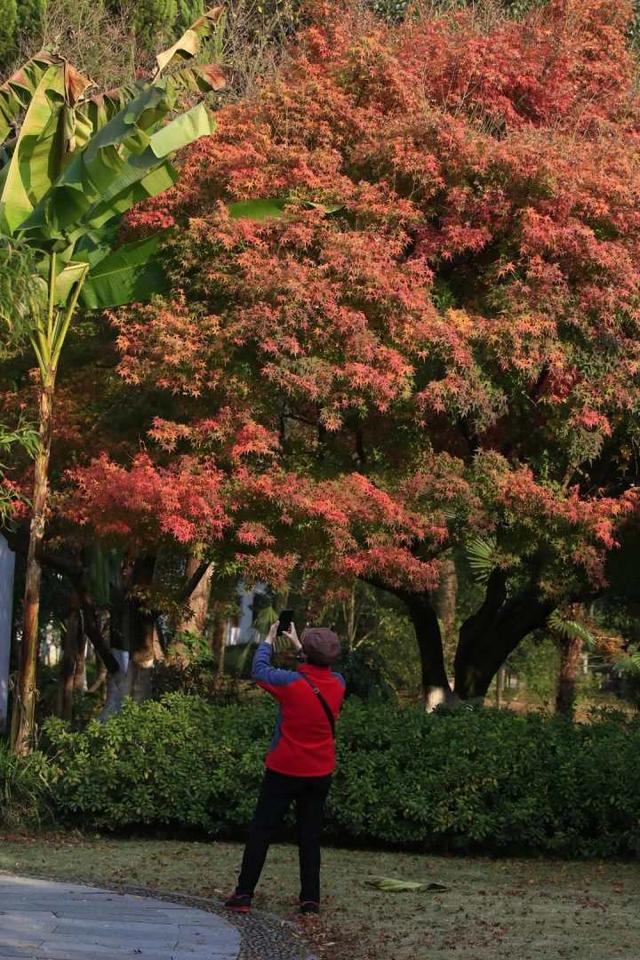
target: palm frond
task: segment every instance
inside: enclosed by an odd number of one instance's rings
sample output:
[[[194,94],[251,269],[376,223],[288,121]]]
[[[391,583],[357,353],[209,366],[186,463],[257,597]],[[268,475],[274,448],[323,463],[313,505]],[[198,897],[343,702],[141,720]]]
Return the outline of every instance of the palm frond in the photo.
[[[618,673],[633,677],[640,677],[640,648],[636,648],[629,651],[627,655],[623,657],[614,664],[614,668]]]
[[[469,540],[466,545],[466,556],[474,578],[479,584],[486,584],[492,572],[496,565],[497,543],[495,537],[488,537],[484,538],[479,536]]]
[[[547,619],[547,625],[551,632],[562,639],[569,640],[581,640],[588,647],[592,649],[596,646],[596,639],[585,625],[574,619],[564,617],[561,612],[554,610]]]

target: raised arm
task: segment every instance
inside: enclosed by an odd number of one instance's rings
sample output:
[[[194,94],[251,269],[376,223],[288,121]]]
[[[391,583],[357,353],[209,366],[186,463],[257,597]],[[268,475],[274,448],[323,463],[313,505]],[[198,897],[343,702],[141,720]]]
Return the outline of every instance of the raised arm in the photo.
[[[262,687],[277,697],[280,692],[293,681],[299,679],[299,674],[295,671],[277,668],[271,666],[273,650],[273,643],[275,639],[278,624],[276,623],[271,628],[267,637],[258,647],[254,656],[252,667],[252,678]]]

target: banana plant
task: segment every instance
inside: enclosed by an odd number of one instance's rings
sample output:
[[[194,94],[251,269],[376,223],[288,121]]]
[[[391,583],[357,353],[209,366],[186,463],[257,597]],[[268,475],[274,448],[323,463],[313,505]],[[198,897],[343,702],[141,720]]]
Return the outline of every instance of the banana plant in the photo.
[[[224,86],[222,71],[214,64],[192,64],[203,42],[214,34],[222,8],[209,9],[171,48],[158,54],[152,79],[101,93],[65,59],[47,51],[37,54],[0,87],[0,269],[5,279],[0,284],[0,317],[10,337],[30,343],[39,369],[39,442],[36,456],[20,662],[14,701],[11,744],[18,755],[28,753],[33,739],[41,568],[39,562],[48,503],[48,478],[56,375],[67,332],[79,307],[94,310],[147,300],[166,288],[158,251],[161,235],[119,245],[116,234],[122,217],[136,202],[155,196],[173,185],[178,174],[170,159],[177,151],[214,130],[214,121],[201,97]],[[197,103],[188,110],[179,109],[180,97],[186,93]]]
[[[28,424],[20,424],[14,429],[7,428],[0,422],[0,456],[17,446],[21,447],[27,455],[33,458],[38,454],[38,436],[35,430]],[[16,499],[16,493],[4,481],[4,463],[0,462],[0,524],[9,518]]]

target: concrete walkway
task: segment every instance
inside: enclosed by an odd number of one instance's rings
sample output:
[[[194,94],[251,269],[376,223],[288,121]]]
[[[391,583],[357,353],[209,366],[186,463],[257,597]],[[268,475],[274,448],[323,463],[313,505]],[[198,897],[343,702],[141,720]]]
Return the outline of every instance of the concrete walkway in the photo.
[[[214,914],[178,904],[121,894],[77,885],[0,875],[0,960],[123,960],[130,957],[139,960],[236,960],[240,949],[240,935],[234,926]]]

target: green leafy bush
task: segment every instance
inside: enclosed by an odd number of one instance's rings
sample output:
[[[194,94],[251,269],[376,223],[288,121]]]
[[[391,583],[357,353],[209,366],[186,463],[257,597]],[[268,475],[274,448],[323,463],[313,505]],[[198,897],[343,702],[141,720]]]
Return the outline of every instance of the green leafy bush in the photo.
[[[46,7],[47,0],[20,0],[17,11],[18,17],[18,29],[20,34],[23,39],[29,39],[36,38],[41,30]]]
[[[13,51],[16,38],[17,8],[16,0],[0,0],[0,63]]]
[[[329,803],[328,830],[335,841],[505,853],[543,852],[561,855],[614,856],[640,852],[640,721],[616,716],[597,717],[591,725],[574,725],[562,718],[516,715],[508,711],[473,710],[425,715],[421,710],[384,703],[369,704],[353,699],[346,704],[339,726],[339,765]],[[54,782],[55,808],[60,821],[111,830],[144,826],[194,829],[213,835],[238,833],[250,820],[262,771],[262,762],[275,716],[275,707],[265,698],[229,707],[208,704],[197,698],[174,694],[142,706],[129,705],[105,725],[91,723],[83,734],[73,734],[58,720],[49,720],[44,729]]]
[[[376,648],[366,646],[350,650],[344,650],[339,665],[339,669],[346,681],[348,695],[355,695],[367,700],[376,699],[397,699],[397,697],[387,664]]]
[[[219,704],[231,704],[239,701],[241,692],[236,677],[226,675],[220,678],[217,673],[217,664],[210,655],[186,663],[166,661],[157,665],[153,673],[152,683],[154,699],[161,699],[168,694],[181,693],[199,697],[208,702]]]
[[[206,6],[211,6],[214,4],[209,4],[205,5],[205,0],[178,0],[177,27],[178,31],[186,31],[197,19],[203,15]]]
[[[36,752],[24,758],[17,758],[10,753],[4,744],[0,744],[0,824],[11,829],[36,827],[50,819],[52,808],[50,788],[53,770],[42,753]]]
[[[56,773],[56,807],[61,820],[70,820],[103,830],[148,825],[194,828],[212,833],[239,827],[248,821],[260,774],[261,760],[273,721],[272,705],[261,700],[254,708],[213,706],[198,698],[169,693],[163,700],[138,706],[128,701],[122,712],[105,723],[91,722],[83,734],[74,734],[58,719],[50,719],[44,727],[44,740]]]
[[[172,33],[177,17],[178,9],[176,0],[137,0],[132,9],[132,26],[136,36],[144,46],[151,49],[159,42],[166,40]]]

